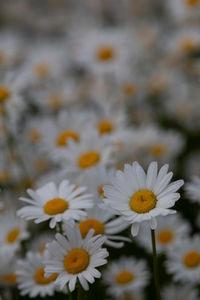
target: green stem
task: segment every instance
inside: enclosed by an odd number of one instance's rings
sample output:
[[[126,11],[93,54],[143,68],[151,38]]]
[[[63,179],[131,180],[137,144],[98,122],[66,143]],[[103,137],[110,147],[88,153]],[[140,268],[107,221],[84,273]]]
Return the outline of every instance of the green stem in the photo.
[[[82,287],[80,283],[79,282],[77,296],[77,300],[87,300],[88,298],[88,292],[85,292]]]
[[[69,288],[69,284],[67,284],[67,288],[68,294],[69,298],[68,296],[69,300],[73,300],[73,297],[71,292]]]
[[[61,234],[63,234],[62,223],[63,222],[58,222],[58,227],[60,235]]]
[[[151,230],[152,247],[153,255],[153,268],[154,278],[156,293],[157,298],[155,299],[160,300],[161,300],[160,291],[159,276],[158,271],[157,254],[156,247],[155,234],[155,230]]]

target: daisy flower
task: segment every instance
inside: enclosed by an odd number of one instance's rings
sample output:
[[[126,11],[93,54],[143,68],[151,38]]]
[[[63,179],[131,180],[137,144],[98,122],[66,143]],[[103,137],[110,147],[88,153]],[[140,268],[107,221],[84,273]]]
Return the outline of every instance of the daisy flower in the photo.
[[[17,211],[17,214],[21,217],[27,220],[34,220],[37,224],[45,221],[50,219],[50,228],[54,228],[57,222],[73,220],[79,220],[81,216],[85,216],[86,214],[83,209],[91,208],[93,204],[91,199],[91,195],[85,194],[86,188],[82,187],[75,188],[75,184],[70,184],[68,180],[64,180],[57,186],[52,182],[45,184],[43,187],[36,189],[36,191],[29,189],[27,191],[31,198],[22,197],[19,199],[29,204],[29,205],[22,208]]]
[[[79,281],[85,291],[89,289],[88,282],[93,284],[96,278],[100,278],[101,274],[96,268],[103,265],[107,263],[106,257],[109,255],[106,249],[102,248],[103,243],[105,242],[105,238],[98,235],[93,237],[94,230],[92,230],[88,233],[84,240],[83,239],[77,226],[73,228],[69,226],[65,229],[66,237],[58,233],[55,240],[47,245],[47,249],[49,254],[49,259],[45,263],[45,273],[49,276],[57,272],[58,276],[54,284],[60,285],[61,291],[67,283],[71,292],[75,289],[76,282]]]
[[[189,224],[182,220],[180,216],[176,214],[177,215],[169,215],[164,218],[161,217],[161,216],[157,218],[157,223],[158,221],[157,227],[155,231],[156,247],[158,252],[168,251],[171,248],[177,243],[178,243],[183,239],[181,238],[187,237],[188,234],[190,229]],[[152,251],[152,245],[151,240],[149,234],[149,228],[148,224],[144,224],[141,229],[140,233],[137,237],[137,241],[143,245],[147,250]]]
[[[103,209],[98,206],[99,205],[93,205],[95,206],[91,209],[86,211],[87,213],[87,217],[82,218],[80,222],[79,223],[79,227],[82,237],[85,238],[85,237],[92,228],[94,231],[94,236],[98,235],[99,234],[103,235],[105,238],[105,245],[112,247],[119,248],[123,247],[124,243],[121,241],[129,241],[131,240],[123,236],[115,235],[127,228],[129,224],[122,219],[121,217],[115,218],[115,215],[107,210],[108,209]]]
[[[200,203],[200,178],[196,176],[195,176],[190,183],[187,183],[185,187],[186,192],[189,198],[190,199],[194,202]]]
[[[18,260],[16,273],[17,275],[17,282],[20,293],[23,296],[27,295],[32,298],[39,296],[43,297],[49,295],[47,296],[51,296],[54,294],[56,287],[54,283],[59,274],[54,273],[49,276],[48,277],[44,276],[44,260],[48,257],[45,255],[41,255],[38,253],[28,252],[24,260]]]
[[[194,300],[198,299],[198,291],[192,287],[192,288],[188,286],[182,286],[172,285],[164,288],[162,294],[162,299],[165,300]]]
[[[31,240],[32,241],[28,244],[28,248],[32,250],[33,252],[37,252],[41,254],[41,255],[45,252],[47,243],[51,242],[54,238],[54,234],[51,232],[44,232],[38,235],[38,232],[35,238]]]
[[[26,230],[27,224],[24,220],[21,220],[21,218],[16,217],[14,211],[9,210],[2,214],[0,218],[0,225],[1,229],[0,234],[0,253],[10,253],[14,255],[14,254],[20,247],[20,242],[26,239],[30,236],[29,235],[28,231]]]
[[[105,197],[103,200],[105,204],[115,210],[117,214],[123,216],[124,220],[131,224],[131,232],[133,236],[137,235],[141,221],[148,221],[151,229],[155,229],[157,225],[156,217],[160,215],[164,216],[175,213],[175,211],[170,209],[180,197],[180,194],[176,192],[183,184],[183,180],[179,180],[169,184],[169,183],[173,175],[172,171],[168,173],[168,165],[164,165],[157,174],[158,167],[156,162],[152,162],[149,166],[146,174],[141,166],[136,161],[131,165],[126,164],[124,168],[124,172],[118,170],[115,177],[112,181],[112,185],[108,185],[103,188]]]
[[[103,278],[104,282],[108,287],[108,293],[113,296],[120,297],[128,295],[137,290],[141,291],[148,283],[149,275],[145,261],[141,260],[137,260],[133,258],[129,257],[122,257],[118,260],[111,262],[103,274]]]
[[[199,236],[195,236],[192,238],[188,238],[183,240],[172,248],[168,253],[168,259],[166,263],[167,268],[169,273],[173,274],[176,281],[180,281],[184,283],[191,284],[199,284],[200,272],[200,240]]]
[[[16,263],[17,261],[15,256],[12,256],[7,253],[3,253],[5,254],[0,254],[0,263],[1,261],[0,268],[0,285],[8,287],[12,287],[16,285],[17,276],[16,271],[17,267]]]
[[[73,140],[69,140],[68,146],[60,150],[58,149],[56,153],[56,158],[59,161],[64,161],[67,163],[67,167],[69,171],[83,171],[92,167],[100,165],[107,165],[111,163],[110,155],[113,151],[113,147],[110,140],[108,136],[102,135],[104,136],[99,136],[95,131],[91,130],[92,131],[87,131],[87,134],[84,134],[83,140],[78,143],[74,142]]]

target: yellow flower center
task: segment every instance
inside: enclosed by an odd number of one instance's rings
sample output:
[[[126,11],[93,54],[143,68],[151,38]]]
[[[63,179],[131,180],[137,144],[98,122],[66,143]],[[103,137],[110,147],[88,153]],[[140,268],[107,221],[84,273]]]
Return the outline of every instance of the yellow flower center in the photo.
[[[133,195],[130,200],[130,208],[137,213],[146,213],[156,207],[157,200],[156,197],[152,191],[146,190],[140,190]]]
[[[200,253],[196,251],[191,251],[189,252],[184,256],[183,261],[186,267],[190,268],[194,268],[199,266],[200,262]]]
[[[35,164],[34,164],[37,171],[42,172],[43,172],[47,171],[49,167],[49,163],[46,159],[42,158],[38,158],[35,162]]]
[[[150,152],[155,156],[161,156],[165,154],[167,149],[167,146],[161,143],[158,143],[154,145],[150,148]]]
[[[17,228],[10,230],[7,235],[6,238],[7,243],[11,243],[10,244],[15,242],[18,238],[20,233],[20,230]]]
[[[62,147],[67,145],[68,139],[72,139],[77,142],[79,141],[79,137],[77,133],[74,131],[70,130],[66,130],[62,132],[58,135],[57,140],[57,145]]]
[[[169,230],[163,230],[159,232],[157,236],[157,240],[162,244],[167,244],[171,242],[173,240],[174,236],[173,232]]]
[[[94,151],[89,151],[84,153],[79,157],[78,162],[78,166],[82,169],[88,168],[92,166],[97,164],[99,162],[100,158],[100,157],[99,153],[98,153]]]
[[[89,219],[85,220],[81,222],[80,221],[79,227],[82,237],[85,238],[85,237],[89,231],[90,229],[94,229],[95,233],[94,231],[94,236],[99,234],[103,234],[104,232],[104,226],[99,220],[93,219]]]
[[[81,272],[85,270],[87,267],[89,263],[89,256],[87,252],[83,249],[77,249],[79,248],[69,251],[64,260],[64,266],[68,273],[72,274],[76,274]]]
[[[129,96],[136,95],[138,87],[137,89],[137,86],[135,84],[127,83],[122,86],[123,92],[126,96]]]
[[[185,3],[189,6],[194,6],[198,4],[199,0],[185,0]]]
[[[51,72],[51,68],[49,64],[45,62],[41,62],[43,63],[38,63],[34,68],[35,73],[38,77],[43,78],[47,77],[50,73]]]
[[[193,39],[188,37],[189,38],[182,38],[179,42],[181,52],[182,51],[186,53],[190,53],[195,51],[197,47],[197,43],[196,40]]]
[[[39,142],[41,140],[41,136],[40,133],[37,128],[31,128],[28,133],[28,135],[31,141],[35,143]]]
[[[98,190],[98,194],[103,197],[104,197],[104,190],[103,189],[104,185],[101,185]]]
[[[115,51],[113,47],[108,45],[104,45],[106,46],[102,46],[97,49],[96,53],[96,57],[99,61],[104,62],[106,62],[112,60],[115,56],[116,55]]]
[[[46,243],[42,243],[39,247],[38,252],[41,254],[43,254],[46,248]]]
[[[113,123],[109,120],[100,120],[102,121],[98,122],[97,127],[100,134],[112,133],[111,132],[113,131],[114,127]]]
[[[57,279],[58,274],[56,273],[52,274],[50,277],[46,278],[44,276],[44,268],[41,268],[37,270],[34,276],[35,282],[38,284],[43,285],[51,283]]]
[[[118,274],[117,273],[116,280],[117,283],[122,285],[130,283],[134,278],[134,274],[131,272],[126,270],[124,271],[123,271]]]
[[[11,175],[9,171],[5,169],[1,169],[3,170],[0,170],[0,182],[3,183],[8,183],[10,181],[11,177]]]
[[[62,98],[60,94],[53,94],[51,95],[50,95],[48,100],[47,101],[47,105],[52,109],[57,109],[61,107],[62,103]]]
[[[10,92],[5,86],[1,86],[0,84],[0,104],[4,102],[8,97],[9,99],[10,93]]]
[[[54,198],[50,200],[45,204],[43,209],[46,214],[51,215],[55,215],[61,213],[62,213],[66,210],[68,209],[68,202],[65,200],[61,198]]]
[[[16,282],[17,276],[15,273],[9,273],[11,274],[7,274],[3,276],[3,279],[6,283],[13,284]]]

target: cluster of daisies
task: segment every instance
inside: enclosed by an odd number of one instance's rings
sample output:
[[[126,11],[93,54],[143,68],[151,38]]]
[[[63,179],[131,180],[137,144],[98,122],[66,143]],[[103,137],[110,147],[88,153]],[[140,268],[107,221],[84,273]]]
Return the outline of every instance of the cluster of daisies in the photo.
[[[116,0],[104,1],[93,0],[43,1],[15,1],[9,0],[1,5],[0,14],[2,25],[0,29],[0,233],[0,300],[11,300],[27,298],[46,299],[69,299],[144,300],[156,299],[153,274],[152,253],[152,234],[156,243],[161,300],[197,300],[200,296],[200,154],[199,150],[200,108],[199,93],[200,57],[200,36],[199,32],[200,0],[139,1],[125,0],[116,4]],[[180,178],[187,179],[182,195],[179,191],[184,182]]]

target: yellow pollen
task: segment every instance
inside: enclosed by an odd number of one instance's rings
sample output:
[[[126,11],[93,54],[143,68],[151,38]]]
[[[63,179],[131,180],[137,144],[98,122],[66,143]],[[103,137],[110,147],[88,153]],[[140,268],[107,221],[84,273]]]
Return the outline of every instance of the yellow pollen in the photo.
[[[185,0],[185,3],[189,6],[194,6],[198,4],[199,0]]]
[[[47,77],[51,71],[50,65],[48,63],[42,62],[43,63],[38,63],[34,68],[35,73],[38,77],[43,78]]]
[[[3,183],[8,183],[10,181],[11,177],[11,175],[9,171],[4,169],[0,170],[0,182]]]
[[[186,53],[191,53],[195,51],[197,47],[197,43],[196,40],[193,39],[188,37],[189,38],[183,38],[179,41],[180,49],[181,50]]]
[[[20,233],[20,230],[17,228],[10,230],[7,235],[6,238],[7,243],[11,243],[10,244],[15,242],[18,238]]]
[[[37,143],[41,140],[41,136],[40,133],[37,128],[31,128],[28,133],[28,135],[31,141],[35,143]]]
[[[61,213],[62,213],[66,210],[68,209],[68,202],[65,200],[61,198],[54,198],[50,200],[45,204],[43,209],[46,214],[51,215],[55,215]]]
[[[78,165],[81,169],[85,169],[97,164],[100,160],[100,156],[99,153],[98,153],[94,151],[90,151],[83,153],[78,159]]]
[[[102,121],[98,122],[97,127],[100,134],[104,134],[111,133],[113,131],[114,127],[113,123],[111,121],[104,119],[106,120],[100,120]]]
[[[173,240],[174,236],[173,232],[169,230],[163,230],[159,232],[157,236],[157,240],[162,244],[167,244],[171,242]]]
[[[87,267],[89,263],[89,256],[87,252],[83,249],[79,249],[77,248],[70,251],[69,252],[66,256],[64,260],[64,266],[67,272],[71,274],[76,274],[81,272],[85,270]]]
[[[44,277],[44,268],[41,268],[37,270],[34,276],[35,282],[38,284],[43,285],[51,283],[57,279],[58,274],[56,273],[53,274],[47,278]]]
[[[57,145],[61,147],[66,146],[67,146],[68,139],[72,139],[77,142],[79,141],[79,137],[77,133],[75,131],[71,130],[66,130],[62,132],[58,135],[57,140]]]
[[[0,104],[4,102],[8,97],[9,99],[10,93],[10,92],[5,86],[1,86],[0,84]]]
[[[82,237],[85,238],[90,229],[94,229],[95,233],[94,231],[94,236],[99,234],[103,234],[104,232],[104,226],[99,220],[93,219],[86,219],[88,220],[83,220],[85,221],[80,222],[79,227]]]
[[[161,156],[165,154],[167,149],[167,146],[161,143],[158,143],[156,144],[152,146],[151,145],[150,152],[155,156]]]
[[[99,61],[104,62],[106,62],[112,60],[115,56],[116,55],[115,51],[113,47],[108,45],[104,45],[104,46],[99,47],[96,52],[96,57]]]
[[[126,96],[132,96],[137,94],[137,91],[138,89],[136,84],[127,83],[122,86],[123,92]]]
[[[130,200],[130,208],[137,213],[139,213],[140,214],[149,212],[151,210],[156,207],[157,200],[156,197],[152,191],[148,190],[140,190],[133,195]]]
[[[200,253],[194,250],[195,251],[191,251],[186,254],[183,259],[183,261],[186,267],[190,268],[194,268],[198,266],[199,266],[200,262]]]
[[[9,273],[11,274],[7,274],[3,276],[3,279],[6,283],[13,284],[16,282],[17,276],[15,273]]]
[[[101,185],[98,190],[98,194],[103,197],[104,197],[104,190],[103,189],[104,185]]]
[[[132,272],[125,270],[118,274],[117,275],[115,279],[117,283],[122,285],[130,283],[134,278],[134,274]]]

